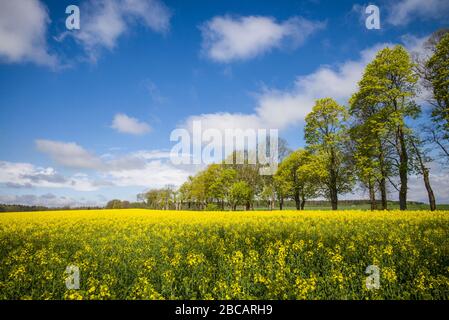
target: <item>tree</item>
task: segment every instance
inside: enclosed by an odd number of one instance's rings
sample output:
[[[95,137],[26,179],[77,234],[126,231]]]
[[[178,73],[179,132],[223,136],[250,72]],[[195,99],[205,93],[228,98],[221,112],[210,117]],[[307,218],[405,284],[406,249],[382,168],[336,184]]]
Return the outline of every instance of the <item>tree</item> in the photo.
[[[285,176],[287,173],[287,171],[281,171],[273,176],[273,185],[277,199],[278,199],[279,205],[280,210],[283,210],[283,207],[285,198],[289,196],[289,193],[291,189],[291,184],[290,186],[289,179]]]
[[[192,181],[193,177],[189,176],[187,181],[182,184],[178,190],[179,194],[179,198],[181,209],[183,208],[184,203],[188,202],[187,203],[187,208],[191,210],[192,197],[191,193]]]
[[[171,185],[167,185],[166,187],[159,189],[151,189],[146,192],[143,197],[141,194],[139,197],[140,199],[145,198],[146,200],[146,204],[149,208],[156,209],[161,209],[168,210],[176,204],[176,192],[175,187]]]
[[[314,196],[316,192],[311,191],[318,188],[313,189],[309,182],[311,177],[303,174],[299,169],[304,165],[311,161],[311,154],[307,151],[302,149],[298,149],[286,157],[280,164],[276,173],[278,180],[283,180],[285,193],[294,199],[297,211],[303,209],[306,198]]]
[[[375,148],[375,143],[369,135],[365,135],[361,126],[355,126],[351,128],[350,133],[353,149],[352,151],[355,171],[358,179],[362,186],[368,189],[371,207],[371,211],[377,209],[376,196],[376,187],[378,168],[378,162],[376,161]]]
[[[420,84],[425,94],[425,98],[432,108],[431,113],[432,124],[423,126],[422,132],[425,133],[423,142],[436,145],[441,150],[440,157],[449,163],[449,149],[448,118],[449,114],[448,107],[448,82],[449,68],[448,57],[449,51],[448,47],[449,29],[440,29],[432,33],[425,42],[423,46],[425,50],[418,52],[412,52],[413,58],[416,65],[416,71],[420,78]]]
[[[230,168],[226,168],[225,166],[219,164],[219,170],[215,172],[216,175],[214,179],[208,189],[208,194],[209,192],[210,197],[216,199],[220,206],[222,210],[224,210],[225,204],[229,199],[229,194],[231,186],[234,182],[237,176],[236,170]]]
[[[252,157],[257,160],[254,153],[256,151],[249,151],[246,150],[242,151],[235,151],[229,156],[233,158],[232,164],[225,164],[226,167],[235,170],[236,174],[235,181],[244,181],[252,189],[253,195],[259,194],[262,190],[264,185],[263,180],[263,176],[259,175],[259,170],[261,167],[260,163],[250,163],[249,159]],[[247,204],[251,207],[246,208],[248,210],[252,207],[253,203],[252,201]],[[239,158],[243,159],[243,163],[238,163],[237,159]],[[229,163],[228,158],[224,163]]]
[[[435,46],[435,51],[425,65],[425,78],[430,86],[432,93],[432,98],[430,101],[433,107],[431,116],[438,129],[445,131],[446,135],[449,135],[449,32],[443,35]]]
[[[301,195],[301,210],[304,210],[305,204],[307,199],[314,198],[318,196],[320,190],[325,183],[327,175],[326,167],[324,166],[325,162],[317,155],[310,154],[309,152],[305,151],[303,154],[303,161],[301,161],[301,164],[297,170],[297,177],[300,182],[301,186],[300,197]]]
[[[109,209],[121,209],[123,208],[122,201],[117,199],[115,199],[110,201],[106,204],[106,208]]]
[[[436,202],[432,187],[431,187],[429,175],[429,170],[426,164],[431,161],[431,158],[425,155],[428,153],[424,148],[424,144],[422,140],[415,136],[409,136],[409,142],[412,147],[412,163],[417,173],[422,175],[425,187],[428,194],[430,209],[432,211],[436,210]]]
[[[250,206],[249,204],[253,201],[254,194],[252,189],[249,185],[249,184],[244,181],[240,181],[233,183],[230,188],[229,195],[229,200],[233,211],[235,211],[237,206],[240,205],[245,205],[246,210],[249,210]]]
[[[268,183],[264,185],[260,194],[259,195],[260,200],[261,200],[266,203],[269,210],[273,210],[275,205],[276,193],[275,186],[272,179]]]
[[[297,210],[300,210],[300,185],[298,181],[297,174],[297,170],[301,164],[300,161],[300,152],[299,150],[292,153],[283,160],[280,164],[276,173],[278,177],[278,181],[282,179],[285,184],[286,188],[286,193],[294,199]]]
[[[319,156],[324,163],[327,173],[324,183],[325,188],[324,193],[330,199],[333,211],[338,209],[338,194],[350,191],[352,183],[352,178],[351,171],[348,165],[346,149],[346,144],[348,139],[346,121],[348,117],[346,109],[330,98],[318,99],[315,105],[310,113],[306,116],[305,137],[308,149],[313,154]]]
[[[389,160],[395,167],[400,183],[399,187],[392,183],[399,191],[400,210],[405,210],[407,206],[407,198],[409,166],[409,152],[405,135],[412,130],[406,126],[406,118],[415,118],[419,115],[420,109],[414,101],[416,93],[417,75],[413,70],[414,66],[407,51],[401,46],[397,46],[391,49],[387,47],[379,51],[373,61],[367,65],[362,79],[359,83],[359,91],[352,100],[352,104],[359,107],[372,108],[373,113],[368,115],[369,133],[375,134],[380,127],[379,137],[382,143],[387,143],[394,153]]]
[[[387,144],[386,137],[388,133],[387,123],[388,119],[384,113],[381,105],[372,102],[371,95],[372,95],[370,77],[364,77],[359,83],[359,91],[354,94],[351,98],[349,112],[352,117],[352,124],[349,132],[351,137],[353,160],[356,174],[361,184],[368,189],[369,193],[372,211],[377,208],[375,193],[377,185],[380,192],[382,209],[386,210],[388,205],[387,198],[387,182],[391,174],[391,146]]]

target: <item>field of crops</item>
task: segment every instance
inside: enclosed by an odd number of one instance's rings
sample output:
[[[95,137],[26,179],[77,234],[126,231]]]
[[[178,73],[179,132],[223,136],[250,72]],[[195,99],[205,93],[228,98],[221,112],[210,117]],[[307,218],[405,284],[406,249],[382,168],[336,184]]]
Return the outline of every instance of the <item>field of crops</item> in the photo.
[[[423,211],[391,212],[348,211],[334,212],[325,211],[221,212],[192,212],[129,210],[101,210],[97,211],[67,211],[0,214],[0,299],[274,299],[449,299],[449,211],[441,211],[432,213]],[[380,288],[367,289],[365,270],[370,265],[378,266],[380,273]],[[67,266],[79,267],[80,285],[79,290],[66,288]]]

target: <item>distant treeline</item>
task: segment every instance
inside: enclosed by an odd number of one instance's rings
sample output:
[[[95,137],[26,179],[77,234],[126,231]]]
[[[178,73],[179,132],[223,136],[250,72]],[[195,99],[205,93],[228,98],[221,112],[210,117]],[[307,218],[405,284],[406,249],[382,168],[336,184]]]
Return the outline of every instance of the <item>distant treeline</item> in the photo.
[[[9,204],[0,204],[0,212],[21,212],[42,211],[47,211],[68,210],[95,210],[102,209],[102,207],[57,207],[35,206],[23,205]]]
[[[14,205],[0,204],[0,212],[21,212],[44,211],[71,210],[90,210],[113,209],[125,209],[132,208],[151,209],[145,202],[132,202],[115,199],[108,202],[106,206],[102,207],[61,207],[57,208],[53,207],[18,205]],[[370,205],[370,200],[341,200],[340,202],[343,207],[353,207],[362,208]],[[306,207],[313,208],[324,208],[331,207],[330,201],[324,200],[309,200]],[[257,209],[266,209],[266,204],[262,201],[255,201],[254,207]],[[286,208],[295,208],[295,201],[289,200],[284,203]],[[417,202],[411,201],[407,204],[414,206],[426,205],[422,202]],[[397,201],[388,201],[392,206],[396,206],[400,203]],[[201,209],[191,205],[190,210],[197,210]],[[167,209],[176,209],[174,205]],[[183,208],[183,210],[189,210],[187,206]]]

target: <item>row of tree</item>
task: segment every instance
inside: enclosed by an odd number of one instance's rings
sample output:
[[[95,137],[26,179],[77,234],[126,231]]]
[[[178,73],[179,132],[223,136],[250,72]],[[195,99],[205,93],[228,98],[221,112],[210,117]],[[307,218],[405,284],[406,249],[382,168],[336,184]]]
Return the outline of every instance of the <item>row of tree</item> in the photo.
[[[157,209],[192,209],[223,210],[227,208],[234,210],[239,206],[244,206],[246,210],[252,209],[255,201],[264,201],[271,210],[278,203],[281,210],[286,199],[293,200],[298,210],[304,209],[307,200],[322,197],[329,199],[334,210],[338,209],[338,196],[352,191],[356,184],[368,191],[372,210],[377,209],[379,196],[381,209],[387,209],[389,188],[397,189],[401,211],[407,208],[408,181],[411,174],[421,175],[427,191],[431,210],[435,210],[436,204],[429,176],[429,163],[436,154],[428,151],[436,146],[441,152],[441,159],[449,160],[449,60],[449,33],[444,29],[433,34],[426,43],[426,49],[432,53],[427,57],[417,56],[413,57],[401,46],[381,49],[367,66],[358,85],[358,91],[353,94],[347,107],[340,105],[331,98],[319,99],[307,117],[304,132],[306,147],[290,153],[284,141],[279,142],[279,168],[273,176],[259,176],[259,165],[241,164],[213,164],[189,179],[177,190],[173,187],[151,190],[139,196],[149,207]],[[423,90],[428,93],[427,102],[432,106],[430,118],[420,118],[421,108],[417,97],[423,95]]]

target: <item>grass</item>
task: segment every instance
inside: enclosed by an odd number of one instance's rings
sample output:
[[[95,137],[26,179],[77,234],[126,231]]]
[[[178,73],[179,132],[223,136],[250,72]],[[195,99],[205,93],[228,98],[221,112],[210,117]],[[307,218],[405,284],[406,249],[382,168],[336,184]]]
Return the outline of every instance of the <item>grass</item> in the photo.
[[[449,299],[449,212],[407,211],[374,212],[357,210],[349,211],[198,212],[160,211],[130,209],[126,210],[101,210],[6,213],[0,214],[0,299],[7,299],[442,299]],[[67,266],[77,266],[80,271],[80,289],[66,289]],[[368,290],[366,286],[367,277],[366,268],[372,264],[379,268],[380,288]]]

